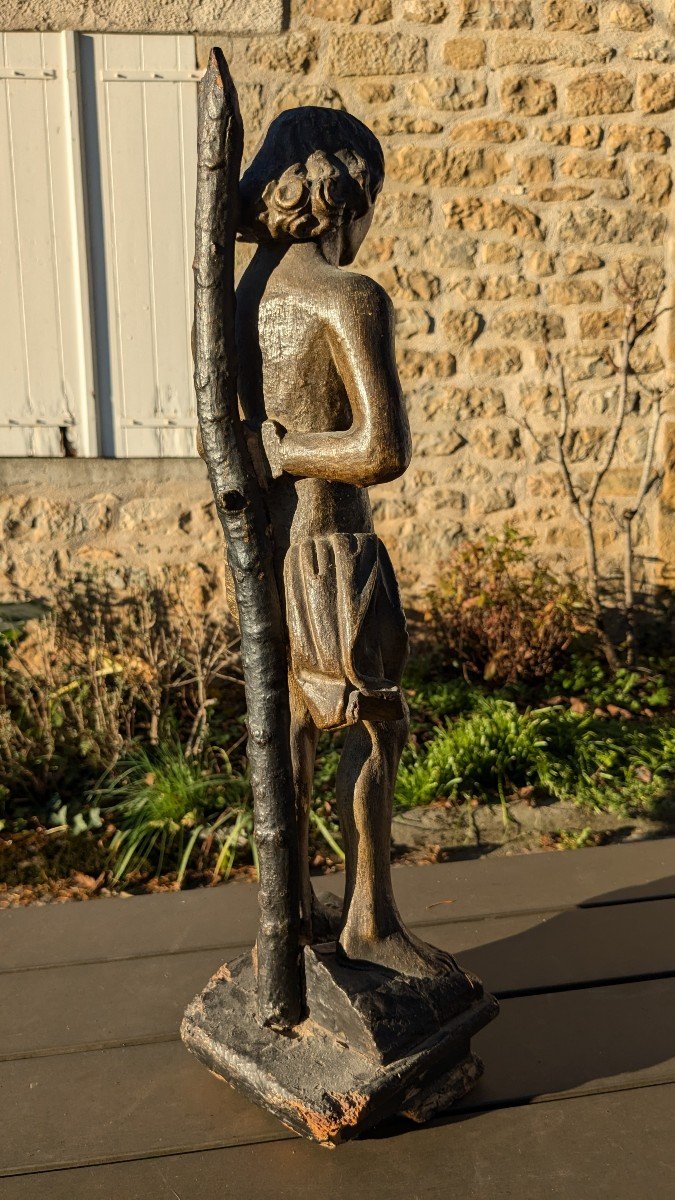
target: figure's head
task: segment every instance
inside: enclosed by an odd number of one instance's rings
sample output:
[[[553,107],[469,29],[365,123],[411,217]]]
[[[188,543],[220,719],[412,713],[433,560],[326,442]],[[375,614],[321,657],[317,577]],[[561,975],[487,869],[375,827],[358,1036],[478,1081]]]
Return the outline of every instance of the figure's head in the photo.
[[[380,144],[367,127],[345,111],[306,106],[284,112],[272,122],[264,139],[241,181],[241,234],[247,241],[266,242],[319,241],[327,235],[340,233],[341,248],[340,261],[344,263],[352,261],[369,227],[372,207],[384,181],[384,160]]]

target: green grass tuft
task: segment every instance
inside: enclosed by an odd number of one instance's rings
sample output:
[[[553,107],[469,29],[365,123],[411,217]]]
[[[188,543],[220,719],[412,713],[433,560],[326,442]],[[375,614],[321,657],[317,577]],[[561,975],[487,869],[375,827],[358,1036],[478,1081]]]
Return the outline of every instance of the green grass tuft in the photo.
[[[154,753],[138,747],[120,762],[110,780],[104,780],[94,792],[98,804],[114,818],[117,829],[111,844],[114,861],[114,877],[117,882],[130,872],[154,865],[159,875],[166,862],[176,863],[179,883],[183,878],[191,859],[199,856],[206,843],[211,845],[218,832],[225,848],[218,855],[215,872],[229,874],[235,857],[239,836],[251,822],[247,782],[233,774],[226,758],[222,758],[223,767],[219,773],[206,770],[196,759],[188,758],[180,744],[161,744]],[[234,837],[229,836],[233,828],[237,831]]]
[[[657,814],[672,804],[675,781],[675,729],[671,723],[652,721],[642,724],[611,719],[588,713],[578,714],[563,706],[551,706],[522,712],[509,700],[485,696],[478,698],[474,710],[446,723],[422,748],[410,752],[399,773],[395,801],[404,808],[441,799],[500,798],[504,806],[507,792],[534,785],[541,795],[627,813]]]

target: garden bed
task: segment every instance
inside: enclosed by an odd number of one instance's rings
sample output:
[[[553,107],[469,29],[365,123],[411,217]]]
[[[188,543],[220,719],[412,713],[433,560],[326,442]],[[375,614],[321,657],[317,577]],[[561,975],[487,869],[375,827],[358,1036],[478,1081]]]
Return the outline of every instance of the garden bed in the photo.
[[[158,580],[131,580],[120,594],[104,578],[72,581],[49,611],[30,609],[6,623],[0,646],[0,906],[212,885],[233,876],[255,878],[256,854],[245,748],[245,710],[236,631],[224,613],[210,611],[209,598],[188,593],[181,580],[165,576]],[[397,860],[428,862],[451,857],[566,848],[660,835],[675,828],[675,723],[672,658],[643,656],[638,666],[607,667],[599,641],[588,631],[579,594],[525,555],[522,542],[509,531],[493,545],[461,551],[451,572],[431,599],[426,620],[414,625],[413,650],[404,688],[411,715],[411,735],[397,776],[392,851]],[[310,828],[310,861],[315,872],[340,870],[343,854],[333,794],[341,733],[320,738]]]

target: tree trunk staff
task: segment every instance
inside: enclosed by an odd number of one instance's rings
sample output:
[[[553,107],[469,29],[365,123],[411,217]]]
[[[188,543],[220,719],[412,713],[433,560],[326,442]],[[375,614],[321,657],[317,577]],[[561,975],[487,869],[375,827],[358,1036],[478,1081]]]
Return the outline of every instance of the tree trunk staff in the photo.
[[[248,742],[260,876],[260,921],[257,942],[257,984],[259,1017],[263,1024],[287,1029],[299,1021],[303,1004],[299,940],[300,913],[296,816],[289,741],[289,705],[284,620],[274,575],[268,516],[246,447],[238,409],[235,335],[234,246],[238,215],[238,193],[243,133],[236,92],[221,50],[214,48],[199,88],[195,276],[194,374],[200,435],[217,511],[223,527],[238,609],[247,706]]]

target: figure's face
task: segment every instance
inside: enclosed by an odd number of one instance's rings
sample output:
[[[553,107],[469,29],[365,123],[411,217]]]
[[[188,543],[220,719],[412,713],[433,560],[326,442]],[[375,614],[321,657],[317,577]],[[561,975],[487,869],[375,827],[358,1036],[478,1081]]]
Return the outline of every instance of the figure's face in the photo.
[[[339,265],[350,265],[354,260],[365,238],[372,223],[375,206],[371,206],[369,210],[361,217],[353,221],[344,229],[339,258]]]

